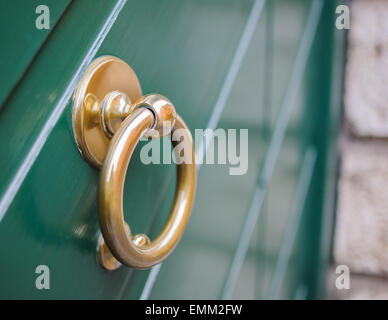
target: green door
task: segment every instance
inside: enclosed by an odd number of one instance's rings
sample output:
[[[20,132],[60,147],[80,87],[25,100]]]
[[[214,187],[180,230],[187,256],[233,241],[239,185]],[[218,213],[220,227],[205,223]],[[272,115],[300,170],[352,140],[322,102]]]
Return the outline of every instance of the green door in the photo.
[[[302,299],[323,297],[325,276],[330,255],[331,227],[334,199],[335,145],[340,107],[343,37],[334,31],[335,1],[311,0],[187,0],[46,1],[50,12],[50,29],[37,29],[35,24],[39,2],[25,0],[7,1],[1,11],[1,23],[9,22],[14,11],[21,17],[16,27],[1,28],[0,36],[3,44],[10,43],[1,53],[0,67],[3,75],[0,88],[0,244],[0,298],[67,299],[109,299],[240,298],[257,299],[276,298]],[[128,63],[136,72],[144,93],[159,93],[169,98],[195,136],[195,129],[235,129],[239,136],[243,129],[248,129],[247,171],[240,175],[230,175],[230,164],[197,164],[197,192],[191,219],[180,243],[164,262],[148,270],[138,270],[126,267],[110,272],[101,268],[96,257],[97,240],[100,233],[97,210],[98,171],[87,164],[80,155],[74,140],[72,126],[72,94],[82,73],[95,58],[104,55],[116,56]],[[129,166],[125,183],[124,198],[125,219],[135,233],[147,233],[152,240],[159,233],[169,214],[174,197],[176,173],[174,165],[144,165],[137,149]],[[50,288],[36,288],[37,267],[42,265],[49,267]]]

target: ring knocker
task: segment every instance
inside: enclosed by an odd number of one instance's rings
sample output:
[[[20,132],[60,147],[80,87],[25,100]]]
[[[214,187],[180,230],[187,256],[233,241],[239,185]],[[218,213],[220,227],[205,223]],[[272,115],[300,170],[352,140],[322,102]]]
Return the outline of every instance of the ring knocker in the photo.
[[[80,80],[74,93],[73,120],[73,131],[78,148],[84,159],[96,168],[101,168],[98,196],[99,219],[101,234],[98,245],[98,260],[103,267],[109,270],[115,270],[123,264],[131,267],[143,269],[151,267],[163,261],[172,251],[180,240],[190,216],[195,194],[196,180],[195,154],[191,134],[183,120],[177,115],[173,104],[166,98],[158,94],[142,95],[141,88],[135,73],[124,61],[112,56],[102,56],[91,63]],[[168,221],[158,236],[152,241],[144,234],[132,235],[130,228],[124,220],[123,207],[123,191],[126,172],[134,150],[140,138],[144,135],[153,138],[171,133],[171,137],[176,129],[183,129],[183,142],[191,153],[189,160],[177,165],[178,174],[174,202]]]

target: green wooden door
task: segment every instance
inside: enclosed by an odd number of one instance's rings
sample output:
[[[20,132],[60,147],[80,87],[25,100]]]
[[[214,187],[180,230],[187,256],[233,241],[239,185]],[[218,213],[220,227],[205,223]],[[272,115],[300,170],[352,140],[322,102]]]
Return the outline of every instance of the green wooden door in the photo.
[[[8,1],[9,7],[24,17],[16,29],[11,27],[18,41],[11,39],[2,27],[1,41],[13,43],[1,53],[1,72],[10,74],[9,80],[3,77],[0,94],[0,255],[0,298],[146,299],[151,298],[322,298],[324,277],[330,252],[331,226],[335,164],[335,141],[339,110],[342,39],[334,40],[335,1],[307,0],[222,0],[162,1],[151,0],[105,1],[83,0],[48,2],[51,14],[50,30],[35,30],[35,5],[17,7],[21,3]],[[243,175],[229,175],[228,165],[198,165],[197,195],[191,219],[181,242],[167,260],[149,270],[137,270],[125,267],[113,272],[103,270],[96,260],[96,248],[99,231],[97,212],[97,192],[99,172],[88,165],[79,154],[73,137],[71,116],[73,91],[82,73],[95,57],[109,54],[121,58],[135,70],[145,93],[157,92],[169,98],[192,131],[198,128],[249,129],[248,172]],[[147,233],[151,239],[156,236],[166,220],[172,205],[176,175],[174,165],[145,165],[140,162],[138,149],[130,164],[125,184],[124,210],[126,219],[135,233]],[[50,270],[50,290],[37,290],[35,268],[46,264]],[[9,21],[8,8],[3,8],[1,22]],[[27,45],[21,40],[27,33],[31,39]]]

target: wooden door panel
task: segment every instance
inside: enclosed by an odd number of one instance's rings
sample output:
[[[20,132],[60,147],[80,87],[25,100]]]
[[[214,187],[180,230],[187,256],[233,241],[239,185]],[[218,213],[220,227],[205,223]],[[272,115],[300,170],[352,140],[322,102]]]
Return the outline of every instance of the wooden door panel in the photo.
[[[30,66],[22,81],[16,86],[12,95],[2,107],[0,119],[0,136],[5,138],[0,140],[0,149],[3,155],[0,159],[0,192],[1,198],[0,221],[15,195],[13,190],[17,190],[34,160],[39,153],[52,129],[65,108],[71,108],[70,101],[76,83],[83,70],[93,58],[96,50],[94,43],[102,40],[100,32],[106,30],[103,24],[107,21],[112,23],[122,1],[117,3],[106,1],[94,1],[87,0],[72,2],[65,15]],[[85,19],[85,14],[94,9],[93,19]]]
[[[2,45],[2,58],[0,61],[0,72],[3,76],[0,81],[0,106],[4,103],[5,99],[9,96],[13,88],[20,79],[39,50],[43,45],[53,30],[69,4],[71,0],[53,0],[45,1],[44,5],[49,6],[49,29],[38,29],[35,25],[36,18],[43,13],[37,14],[36,11],[37,7],[43,3],[37,0],[26,1],[22,0],[16,0],[12,1],[2,1],[0,4],[0,20],[4,23],[0,31],[0,38]]]
[[[248,160],[248,171],[243,175],[230,175],[229,170],[234,165],[201,164],[198,175],[198,189],[190,223],[181,242],[167,261],[163,263],[158,277],[154,285],[150,298],[159,299],[163,297],[175,299],[179,298],[190,299],[216,299],[221,298],[225,283],[244,221],[250,200],[254,191],[257,180],[257,176],[265,153],[268,141],[265,140],[264,129],[267,124],[264,109],[263,93],[266,89],[265,70],[265,53],[266,33],[265,8],[263,8],[237,75],[216,127],[228,130],[236,129],[238,140],[240,136],[239,129],[249,129]],[[208,147],[217,149],[217,143]],[[241,146],[237,146],[237,151],[239,154]],[[234,69],[233,61],[229,68]],[[177,280],[171,282],[172,277]],[[246,11],[252,11],[252,7]]]
[[[330,76],[339,77],[338,71],[331,73],[332,60],[322,49],[332,50],[331,41],[335,1],[305,0],[171,0],[160,2],[154,0],[112,1],[84,0],[55,4],[51,32],[36,37],[23,59],[14,55],[21,63],[13,72],[11,82],[0,91],[0,244],[2,259],[0,266],[0,298],[148,299],[158,298],[294,298],[318,297],[318,284],[323,278],[318,261],[330,251],[322,248],[318,234],[327,226],[321,221],[323,213],[326,157],[333,154],[335,134],[326,139],[324,132],[338,123],[331,124],[330,113],[338,113],[340,102],[330,102]],[[96,258],[97,239],[100,232],[97,215],[97,193],[99,173],[83,160],[73,138],[71,96],[82,73],[95,57],[112,54],[126,61],[136,72],[144,93],[160,93],[171,100],[195,137],[195,129],[248,129],[248,171],[243,175],[230,175],[230,165],[198,165],[197,193],[192,216],[182,240],[167,260],[149,270],[139,270],[123,267],[113,273],[102,269]],[[132,158],[125,181],[124,200],[125,218],[134,233],[145,233],[154,239],[167,220],[175,193],[176,165],[144,165],[140,160],[141,141]],[[50,290],[37,290],[35,267],[46,264],[50,269]],[[17,50],[11,46],[5,55],[10,55]],[[333,189],[333,181],[327,185]]]
[[[1,250],[9,264],[3,266],[4,293],[15,297],[58,298],[118,298],[126,294],[125,288],[130,285],[133,274],[146,272],[124,268],[112,273],[105,272],[96,262],[96,243],[99,230],[97,219],[96,194],[99,173],[87,165],[79,154],[73,139],[71,123],[71,100],[68,100],[63,112],[37,156],[4,216],[0,224],[2,244]],[[95,55],[113,54],[128,62],[138,74],[144,92],[159,92],[169,97],[191,128],[204,127],[211,111],[209,107],[215,101],[239,38],[251,3],[221,2],[193,2],[170,1],[168,5],[155,10],[153,1],[127,2]],[[136,153],[128,171],[125,190],[125,216],[135,231],[148,232],[156,214],[160,220],[169,213],[174,186],[174,168],[164,166],[145,166],[141,164]],[[25,141],[23,150],[17,149],[2,140],[4,150],[8,147],[10,156],[3,160],[4,166],[10,168],[3,176],[3,181],[11,180],[19,162],[12,158],[22,159],[21,154],[27,153],[24,149],[33,147],[36,137],[30,133],[28,125],[13,130],[20,133],[19,140]],[[46,264],[51,268],[52,288],[48,292],[37,291],[34,286],[34,268],[39,264]],[[12,111],[11,103],[17,104],[25,96],[29,79],[18,88],[18,95],[5,108],[10,118],[17,110]],[[71,7],[63,22],[63,27],[68,21],[79,17],[73,10],[86,8]],[[56,97],[53,102],[47,103],[39,109],[42,114],[51,112],[55,105]],[[14,242],[14,234],[22,234],[16,242],[12,251],[7,251],[7,243]],[[35,118],[29,122],[37,128],[45,124],[44,120]],[[62,63],[71,57],[70,53],[56,61],[62,69]],[[63,95],[56,84],[54,97]],[[173,29],[170,23],[172,16],[177,18]],[[16,283],[11,280],[13,274],[19,275]],[[42,93],[45,87],[35,84]],[[62,74],[61,80],[65,82],[66,74]],[[142,287],[134,294],[140,295]],[[74,63],[68,68],[74,70]],[[113,6],[111,13],[118,9]],[[53,68],[53,76],[58,72]],[[33,78],[33,70],[28,74]],[[37,104],[41,99],[31,102]],[[57,32],[66,32],[58,28]],[[0,121],[6,121],[6,115]],[[29,281],[30,285],[22,286]]]

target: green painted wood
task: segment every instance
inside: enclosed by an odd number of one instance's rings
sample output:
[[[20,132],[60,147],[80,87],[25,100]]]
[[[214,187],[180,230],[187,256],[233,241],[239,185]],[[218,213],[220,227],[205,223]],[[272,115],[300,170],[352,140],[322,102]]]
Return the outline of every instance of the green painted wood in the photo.
[[[313,50],[313,58],[310,65],[307,84],[306,98],[309,104],[313,103],[318,111],[314,114],[311,109],[305,109],[309,114],[309,120],[320,124],[315,127],[314,134],[309,138],[319,147],[317,161],[317,171],[312,184],[310,210],[316,211],[306,222],[309,227],[309,232],[305,237],[312,240],[305,249],[309,256],[310,266],[306,271],[311,289],[308,294],[309,299],[325,297],[327,285],[326,278],[328,268],[332,258],[333,229],[338,168],[338,141],[341,119],[343,84],[345,57],[346,32],[334,28],[336,15],[334,13],[337,5],[344,4],[340,0],[324,1],[324,9],[321,23],[319,27],[316,44]],[[320,93],[319,99],[311,93],[315,91]],[[318,74],[321,78],[319,82],[315,81]]]
[[[196,205],[193,212],[193,217],[187,231],[187,235],[171,257],[162,267],[151,298],[160,298],[167,295],[168,298],[217,298],[222,296],[222,292],[240,233],[256,184],[257,179],[269,141],[265,140],[266,136],[263,131],[263,127],[271,125],[271,119],[264,118],[265,108],[263,102],[265,83],[264,70],[265,60],[264,47],[260,44],[265,43],[265,16],[262,16],[254,36],[234,89],[231,94],[219,124],[220,128],[249,128],[249,169],[246,176],[229,176],[227,169],[222,166],[202,166],[199,176],[199,185],[203,186],[198,192]],[[300,32],[295,32],[295,40],[291,41],[284,35],[290,32],[285,27],[279,53],[283,57],[287,57],[289,66],[283,68],[274,81],[282,80],[284,85],[278,84],[276,94],[282,96],[288,83],[286,75],[287,69],[291,69],[300,37]],[[289,48],[287,56],[284,51],[284,38],[293,47]],[[296,9],[296,21],[303,31],[303,26],[300,22],[300,12]],[[248,288],[243,285],[244,289],[240,297],[247,297]],[[175,282],[169,281],[173,275],[178,278],[179,287]],[[213,201],[209,202],[205,200],[211,193]],[[248,274],[249,279],[243,283],[252,282]],[[204,251],[204,242],[208,244]],[[288,190],[293,191],[292,184]],[[190,255],[197,258],[189,259]],[[253,106],[250,101],[256,102]],[[218,227],[222,222],[222,228]],[[191,275],[188,280],[187,274]]]
[[[50,34],[53,30],[71,0],[50,0],[43,3],[38,0],[24,1],[26,0],[6,0],[0,2],[0,20],[4,23],[0,29],[0,40],[2,44],[2,48],[0,64],[0,73],[2,76],[0,82],[0,107],[20,79],[22,75]],[[48,6],[50,13],[50,29],[36,29],[35,22],[39,14],[36,14],[36,8],[42,4]]]
[[[253,243],[240,272],[240,276],[233,298],[271,297],[270,291],[273,282],[281,278],[276,294],[277,298],[307,298],[309,294],[311,280],[304,271],[312,264],[307,263],[309,258],[303,245],[310,236],[302,226],[309,220],[313,211],[317,210],[316,206],[308,213],[291,212],[293,206],[304,208],[304,203],[295,203],[296,192],[302,169],[303,151],[306,147],[305,136],[311,135],[312,131],[305,131],[304,123],[312,119],[305,117],[304,108],[309,108],[309,101],[303,99],[303,89],[300,94],[285,137],[278,160],[274,175],[270,185],[266,208],[266,219],[260,218],[259,223],[264,221],[267,237],[265,250],[257,252],[256,239],[252,239]],[[229,255],[221,245],[203,249],[204,245],[194,245],[205,238],[205,244],[211,244],[212,234],[217,233],[216,239],[224,239],[218,242],[237,242],[232,230],[225,229],[229,223],[223,220],[220,232],[228,235],[223,238],[216,232],[217,226],[211,224],[210,214],[217,221],[229,218],[236,229],[241,226],[240,209],[234,207],[241,197],[241,192],[230,194],[223,188],[226,174],[210,175],[217,170],[207,171],[203,185],[210,186],[204,193],[212,193],[212,197],[218,205],[217,196],[228,194],[223,200],[222,209],[214,204],[199,200],[201,206],[199,210],[194,210],[194,214],[201,215],[201,222],[196,226],[197,236],[182,243],[171,258],[163,266],[154,288],[153,298],[160,298],[164,296],[171,298],[182,298],[217,297],[216,293],[219,289],[220,279],[225,272],[225,264],[230,263]],[[275,24],[275,54],[277,48],[280,57],[274,59],[275,64],[282,62],[282,57],[288,57],[288,63],[284,60],[282,67],[274,68],[273,75],[276,89],[282,89],[280,83],[290,86],[287,70],[292,69],[295,59],[289,51],[285,54],[284,49],[287,45],[296,47],[301,41],[301,32],[307,30],[306,35],[310,36],[312,25],[320,22],[320,5],[316,1],[311,21],[306,28],[307,16],[311,7],[308,1],[294,3],[277,1],[276,6],[277,19]],[[288,256],[286,273],[278,271],[277,262],[284,260],[282,256]],[[295,234],[294,245],[282,249],[287,241],[288,234]],[[252,278],[260,282],[262,290],[259,295],[252,284]],[[295,26],[290,28],[290,7],[294,8]],[[284,110],[272,104],[271,111],[277,112],[274,122]],[[273,99],[274,103],[282,98],[283,92],[277,90]],[[257,273],[264,261],[266,265],[262,274]],[[238,96],[237,100],[245,106],[243,97]],[[292,42],[290,30],[295,31],[295,37]],[[305,45],[304,49],[309,57],[310,49]],[[300,223],[294,222],[295,216],[300,217]],[[297,64],[297,72],[303,75],[303,71],[298,70],[301,66]],[[174,277],[179,278],[177,282],[169,281]],[[237,183],[225,183],[229,187]],[[214,187],[215,181],[219,182],[218,187]],[[191,223],[188,229],[194,228]],[[282,25],[279,21],[287,21]],[[253,113],[249,112],[253,119]]]
[[[275,163],[270,181],[266,178],[258,182],[258,189],[265,195],[264,204],[256,209],[258,218],[256,234],[252,237],[245,261],[240,272],[240,277],[233,292],[232,297],[237,298],[254,298],[267,299],[273,277],[289,213],[289,209],[293,200],[296,184],[299,174],[302,149],[299,144],[301,136],[300,128],[302,119],[301,106],[303,102],[299,99],[293,104],[286,95],[287,91],[293,93],[299,90],[292,82],[292,72],[294,68],[298,50],[300,46],[309,8],[309,2],[303,1],[273,1],[268,3],[268,9],[271,18],[270,27],[272,31],[268,34],[271,38],[271,56],[270,79],[272,89],[269,93],[267,106],[268,112],[268,124],[269,132],[264,134],[272,145],[271,149],[276,150],[278,147],[274,140],[274,132],[285,125],[287,128],[282,139],[279,153],[271,159],[267,159],[265,169],[268,173],[262,173],[263,178],[268,176],[272,170],[267,170]],[[291,110],[291,118],[283,124],[277,124],[278,119],[286,114],[287,110]],[[250,290],[244,292],[244,285],[249,286]],[[301,74],[298,68],[294,74]],[[256,264],[256,268],[251,267]]]
[[[264,111],[262,98],[265,80],[262,66],[265,48],[261,45],[265,40],[262,16],[261,14],[259,23],[254,33],[249,47],[217,128],[231,129],[249,128],[249,166],[247,174],[242,176],[230,176],[227,165],[202,165],[199,172],[197,197],[191,220],[184,238],[169,259],[163,264],[150,297],[158,299],[163,297],[172,298],[218,298],[222,289],[232,257],[232,253],[239,235],[239,228],[243,221],[245,211],[249,203],[262,157],[265,153],[266,143],[262,138],[261,127],[266,124],[262,116]],[[170,282],[171,277],[175,277],[178,281]],[[208,201],[210,194],[212,200]],[[248,8],[248,13],[253,8]],[[255,104],[249,103],[255,100]]]
[[[5,192],[13,180],[48,120],[55,110],[60,110],[68,101],[72,93],[71,81],[114,7],[115,2],[105,2],[83,1],[72,3],[66,12],[61,22],[54,30],[37,57],[30,66],[27,74],[23,77],[23,81],[15,88],[14,93],[3,107],[0,119],[0,136],[9,138],[0,140],[0,148],[5,156],[0,158],[0,164],[3,169],[0,173],[0,197],[4,197]],[[94,19],[85,19],[85,13],[95,10]],[[79,25],[83,25],[80,33]],[[69,87],[68,94],[64,94]],[[78,80],[74,79],[73,84]]]
[[[271,288],[276,287],[277,298],[314,298],[321,297],[325,266],[329,251],[317,234],[325,235],[325,243],[330,241],[330,225],[323,217],[332,216],[333,199],[323,197],[323,185],[327,184],[327,190],[333,190],[334,178],[326,180],[328,162],[335,166],[335,143],[340,92],[329,110],[331,81],[339,77],[339,71],[330,71],[334,60],[324,54],[332,48],[334,1],[325,1],[305,73],[301,72],[301,88],[295,87],[297,97],[289,120],[282,124],[285,133],[280,140],[273,137],[287,108],[287,92],[292,84],[292,72],[313,0],[267,0],[216,127],[227,129],[249,129],[249,167],[246,176],[230,176],[226,165],[202,165],[199,171],[197,195],[190,223],[179,245],[158,270],[135,270],[124,267],[114,272],[104,271],[96,262],[96,247],[99,230],[97,218],[97,188],[99,172],[84,163],[74,143],[71,119],[71,94],[82,71],[95,56],[110,54],[126,60],[137,73],[145,93],[158,92],[170,98],[191,129],[207,127],[230,71],[237,49],[256,0],[186,0],[168,0],[157,6],[154,0],[104,1],[85,0],[71,3],[29,66],[27,71],[3,106],[0,115],[0,138],[0,150],[4,156],[0,157],[0,250],[4,262],[0,267],[0,298],[136,299],[140,298],[218,298],[228,296],[235,298],[271,298]],[[173,200],[176,173],[173,165],[143,165],[139,158],[139,147],[132,159],[126,178],[124,208],[125,218],[135,233],[147,233],[153,239],[165,223]],[[298,196],[307,152],[313,149],[317,156],[306,198]],[[37,290],[35,268],[42,264],[49,265],[51,273],[51,290]],[[243,232],[250,210],[258,216],[252,235]],[[255,190],[266,191],[263,205],[255,207]],[[235,255],[240,242],[247,240],[249,245],[245,255]],[[342,47],[337,49],[336,66],[341,66]],[[234,264],[238,266],[236,281],[230,281]],[[283,259],[289,265],[284,272],[277,267]],[[328,139],[324,134],[328,128],[334,133]],[[275,140],[279,153],[271,151]],[[291,237],[293,244],[285,245]],[[93,19],[86,19],[92,11]],[[327,214],[323,214],[325,202]]]
[[[69,99],[64,111],[27,175],[0,224],[1,250],[10,263],[2,266],[2,297],[67,298],[118,298],[129,295],[125,288],[133,291],[132,280],[133,270],[124,268],[114,273],[105,272],[96,263],[95,250],[98,231],[96,200],[98,172],[90,167],[82,160],[74,143],[71,126],[71,103]],[[231,59],[240,37],[251,2],[222,2],[172,1],[156,10],[153,1],[134,1],[126,4],[96,55],[113,54],[127,61],[136,70],[145,92],[160,92],[174,101],[178,111],[192,128],[205,127]],[[22,105],[26,111],[21,115],[26,124],[13,126],[11,141],[1,140],[0,149],[7,151],[7,158],[0,158],[5,169],[0,177],[3,194],[31,148],[53,109],[61,98],[77,68],[112,8],[114,4],[101,3],[98,11],[94,1],[72,4],[46,45],[42,50],[0,117],[1,130],[12,130],[8,120],[16,117]],[[167,216],[171,203],[174,186],[174,170],[158,166],[145,166],[134,160],[130,165],[125,191],[127,195],[125,206],[126,218],[135,232],[146,232],[156,215],[160,217]],[[44,292],[34,289],[34,272],[36,264],[46,264],[51,267],[52,289]],[[86,20],[85,32],[76,34],[76,28],[84,19],[85,14],[92,6],[99,15],[94,19]],[[7,251],[5,244],[11,242],[15,234],[21,234],[12,251]],[[43,72],[47,72],[41,83],[35,80]],[[67,50],[64,44],[72,38],[72,47]],[[140,295],[144,282],[134,293],[135,297]],[[139,28],[146,19],[150,21],[147,27]],[[176,25],[172,27],[170,21],[172,17],[176,18]],[[34,110],[39,110],[39,115],[32,116]],[[17,275],[17,279],[11,281],[12,275]],[[61,80],[54,84],[53,79]],[[152,200],[149,195],[156,195]]]

